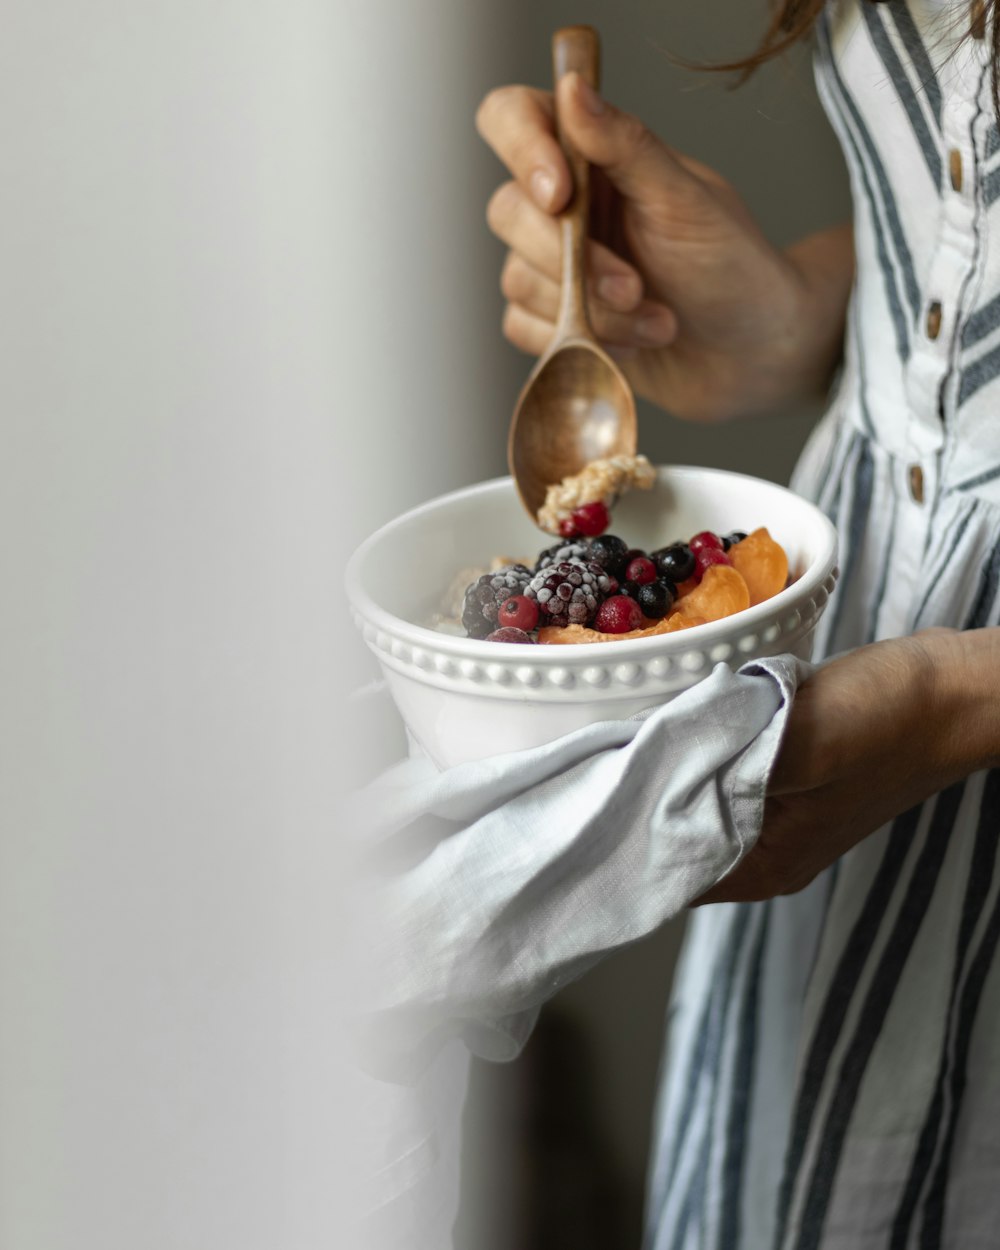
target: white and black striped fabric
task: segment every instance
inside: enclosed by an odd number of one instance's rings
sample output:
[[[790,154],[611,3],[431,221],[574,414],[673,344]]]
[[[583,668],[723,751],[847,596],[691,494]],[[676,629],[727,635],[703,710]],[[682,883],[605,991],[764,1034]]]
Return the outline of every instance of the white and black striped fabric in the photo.
[[[669,1014],[669,1052],[656,1117],[645,1244],[651,1250],[997,1250],[1000,1240],[1000,774],[970,776],[869,838],[802,894],[764,904],[707,908],[695,913]],[[842,537],[842,578],[818,638],[820,656],[935,624],[969,628],[1000,624],[1000,141],[990,93],[990,37],[969,40],[970,6],[941,0],[844,0],[829,7],[818,36],[817,75],[823,101],[848,159],[854,195],[857,269],[842,373],[830,411],[808,445],[793,484],[833,517]]]

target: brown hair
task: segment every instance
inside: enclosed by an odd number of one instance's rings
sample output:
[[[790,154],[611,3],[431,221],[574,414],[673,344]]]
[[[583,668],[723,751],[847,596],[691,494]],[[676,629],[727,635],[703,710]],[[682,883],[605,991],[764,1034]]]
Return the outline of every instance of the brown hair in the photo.
[[[737,83],[745,82],[757,68],[776,57],[796,43],[810,35],[826,4],[826,0],[775,0],[769,25],[756,51],[746,58],[722,64],[710,65],[709,69],[738,73]],[[968,38],[985,39],[989,24],[992,49],[992,92],[995,111],[1000,117],[1000,15],[997,11],[1000,6],[1000,0],[970,0]],[[888,3],[892,0],[866,0],[871,3]]]

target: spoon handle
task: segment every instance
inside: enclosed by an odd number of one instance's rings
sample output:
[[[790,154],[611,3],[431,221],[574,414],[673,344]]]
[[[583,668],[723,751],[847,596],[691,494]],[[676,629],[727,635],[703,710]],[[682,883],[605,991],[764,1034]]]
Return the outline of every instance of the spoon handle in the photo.
[[[559,217],[562,251],[561,298],[556,340],[568,337],[594,338],[587,312],[585,285],[585,250],[589,224],[590,192],[590,171],[588,162],[570,146],[563,132],[557,106],[556,113],[556,133],[570,167],[574,188],[573,196]],[[596,91],[600,78],[600,44],[597,32],[589,26],[572,26],[557,30],[552,41],[554,80],[556,85],[566,73],[577,71]]]

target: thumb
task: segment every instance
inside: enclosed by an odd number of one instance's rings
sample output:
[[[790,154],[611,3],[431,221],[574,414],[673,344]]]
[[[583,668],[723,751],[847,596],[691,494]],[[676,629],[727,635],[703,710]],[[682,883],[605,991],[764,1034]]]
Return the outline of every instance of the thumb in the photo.
[[[602,169],[619,192],[628,198],[641,203],[654,195],[688,186],[693,178],[662,141],[637,118],[612,106],[594,91],[578,72],[572,72],[561,78],[557,90],[557,104],[560,122],[567,141],[593,165]]]

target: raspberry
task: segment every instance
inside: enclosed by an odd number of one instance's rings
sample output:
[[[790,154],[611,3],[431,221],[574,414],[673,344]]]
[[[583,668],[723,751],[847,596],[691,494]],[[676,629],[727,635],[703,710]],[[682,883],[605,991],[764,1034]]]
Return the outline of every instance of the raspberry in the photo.
[[[572,512],[571,517],[576,533],[584,536],[593,537],[603,534],[610,524],[610,513],[605,503],[601,501],[596,501],[579,506]]]
[[[683,582],[695,573],[695,561],[692,551],[686,544],[676,543],[651,553],[659,576],[667,578],[675,583]]]
[[[696,565],[695,576],[699,583],[707,568],[713,565],[732,565],[731,558],[720,548],[704,547],[695,552],[695,559]]]
[[[599,609],[594,622],[594,627],[601,632],[614,634],[625,633],[641,628],[643,619],[642,610],[636,601],[624,595],[617,595],[606,599]]]
[[[491,573],[484,574],[468,587],[465,593],[462,622],[468,636],[480,639],[484,638],[497,627],[500,606],[511,597],[523,594],[532,574],[525,566],[518,564],[506,566]]]
[[[486,641],[494,642],[536,645],[536,640],[523,630],[515,627],[506,626],[498,629],[486,636]]]
[[[575,559],[586,561],[591,559],[589,545],[585,542],[561,542],[545,549],[539,554],[534,567],[534,572],[537,573],[543,569],[566,560]]]
[[[688,545],[691,551],[696,554],[700,550],[704,548],[711,548],[722,550],[723,545],[721,540],[714,532],[708,531],[702,531],[692,537],[689,541]]]
[[[517,595],[507,600],[501,605],[498,615],[498,625],[502,627],[512,627],[525,632],[531,632],[537,626],[539,614],[538,607],[535,601],[524,595]]]
[[[540,623],[548,625],[589,624],[602,601],[610,591],[610,580],[599,564],[580,559],[573,558],[540,569],[529,582],[524,593],[538,604]]]
[[[571,539],[578,536],[579,532],[572,516],[569,518],[565,518],[560,521],[558,525],[558,532],[563,538]]]
[[[629,563],[626,569],[625,576],[628,581],[636,582],[641,585],[653,582],[656,578],[657,574],[656,568],[652,560],[645,556],[638,556]]]

